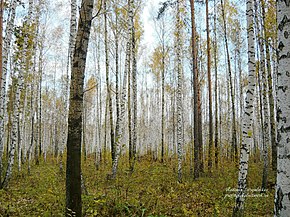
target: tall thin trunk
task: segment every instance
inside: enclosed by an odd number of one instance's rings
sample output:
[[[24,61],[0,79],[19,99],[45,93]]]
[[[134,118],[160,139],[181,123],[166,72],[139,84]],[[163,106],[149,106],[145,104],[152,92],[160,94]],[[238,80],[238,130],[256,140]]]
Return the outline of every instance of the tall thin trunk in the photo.
[[[132,33],[132,24],[130,19],[133,15],[133,11],[131,6],[133,5],[134,1],[132,0],[128,0],[128,13],[129,11],[128,20],[128,33],[127,31],[128,36],[127,40],[126,49],[125,68],[124,72],[123,87],[121,94],[120,109],[120,117],[119,122],[120,126],[118,132],[116,132],[115,143],[116,141],[115,147],[116,145],[116,153],[115,158],[113,161],[112,170],[112,174],[111,174],[113,179],[115,178],[117,173],[118,163],[121,151],[121,147],[124,128],[125,114],[126,91],[127,87],[127,75],[130,68],[131,47]]]
[[[270,134],[271,138],[272,156],[272,168],[275,172],[277,168],[277,156],[276,135],[276,124],[274,110],[274,104],[273,89],[272,74],[271,63],[270,54],[269,37],[267,29],[265,29],[265,21],[266,23],[265,16],[265,1],[261,0],[262,14],[263,23],[264,27],[264,37],[266,41],[265,43],[266,59],[267,79],[269,99],[270,120]]]
[[[164,150],[165,146],[164,137],[165,119],[164,112],[165,114],[165,47],[164,42],[163,40],[162,47],[162,72],[161,79],[162,85],[161,83],[162,88],[161,103],[161,162],[164,162]]]
[[[262,87],[263,105],[263,116],[264,120],[263,127],[263,136],[264,134],[263,143],[263,159],[264,163],[263,167],[262,184],[261,188],[264,189],[268,188],[267,187],[268,177],[268,149],[270,140],[269,135],[269,124],[268,95],[268,82],[266,73],[265,62],[265,49],[264,42],[261,38],[260,40],[260,44],[261,62],[262,82],[263,88]],[[262,14],[262,18],[261,23],[262,23],[260,32],[261,34],[259,35],[263,36],[265,34],[262,34],[266,31],[264,28],[264,23],[263,12]],[[260,5],[264,4],[263,0],[262,0]]]
[[[200,147],[198,136],[199,123],[198,120],[198,75],[196,63],[196,42],[195,21],[195,11],[194,0],[190,0],[191,12],[191,29],[192,33],[191,37],[192,65],[193,83],[194,103],[194,115],[193,113],[194,119],[194,169],[194,178],[196,179],[199,177],[200,173],[200,168],[199,149],[199,145]]]
[[[70,24],[70,28],[69,45],[68,55],[69,57],[69,61],[71,64],[71,70],[73,67],[73,57],[75,45],[76,36],[77,26],[77,0],[71,0],[71,11]]]
[[[8,163],[6,173],[3,181],[1,184],[0,188],[5,188],[7,187],[12,175],[12,171],[14,163],[14,159],[15,151],[17,143],[18,133],[18,124],[20,112],[19,110],[20,102],[20,97],[22,89],[23,83],[23,77],[22,72],[19,72],[19,74],[17,80],[15,98],[13,111],[12,130],[12,134],[10,147],[9,152]]]
[[[248,169],[249,154],[251,145],[253,141],[253,130],[252,126],[253,118],[253,106],[255,86],[255,60],[254,37],[253,14],[253,0],[248,0],[247,3],[246,13],[247,19],[248,56],[248,66],[249,78],[248,89],[246,93],[245,106],[245,111],[243,114],[243,123],[242,128],[243,136],[243,140],[241,148],[240,161],[238,181],[238,191],[236,197],[236,201],[235,206],[233,212],[233,216],[243,216],[244,210],[244,203],[246,192],[246,188]]]
[[[215,149],[215,166],[217,170],[218,168],[219,149],[218,147],[218,83],[217,70],[218,72],[217,65],[217,34],[216,23],[217,19],[216,12],[216,7],[213,9],[215,10],[214,13],[214,62],[215,80],[215,137],[214,141]],[[214,5],[216,4],[215,0],[214,1]]]
[[[35,119],[34,109],[34,105],[33,101],[34,95],[34,86],[35,85],[31,84],[30,93],[30,117],[31,125],[30,140],[30,144],[27,152],[28,164],[28,173],[30,176],[31,166],[31,162],[30,164],[31,156],[31,150],[34,144],[35,132],[34,133],[35,129],[34,121],[35,123],[34,117]]]
[[[289,41],[290,23],[290,1],[277,1],[277,12],[278,34],[278,48],[279,54],[278,59],[277,86],[278,90],[277,93],[277,120],[278,124],[277,128],[278,132],[277,137],[277,180],[275,196],[275,201],[274,216],[289,216],[290,210],[290,203],[289,199],[290,191],[290,172],[289,168],[290,162],[289,154],[290,146],[290,138],[289,134],[290,130],[289,124],[290,118],[289,120],[290,109],[289,105],[290,89],[290,66],[289,62],[290,56],[290,45]]]
[[[1,0],[0,3],[0,35],[1,33],[0,42],[0,91],[1,89],[2,81],[3,69],[3,65],[2,61],[3,61],[2,55],[3,43],[3,20],[4,4],[4,0]]]
[[[136,44],[135,30],[134,23],[134,16],[131,17],[132,33],[132,91],[133,111],[132,130],[132,136],[133,156],[133,163],[131,169],[133,171],[136,157],[137,139],[137,94],[137,68],[136,51],[137,53]]]
[[[131,105],[132,105],[131,100],[131,68],[129,67],[128,70],[128,100],[127,104],[128,114],[128,134],[129,152],[129,165],[131,168],[133,157],[133,153],[132,136],[132,122]],[[130,63],[129,65],[131,64],[131,60]],[[132,51],[132,48],[131,49]]]
[[[118,132],[120,116],[120,109],[119,90],[119,43],[118,28],[118,15],[119,14],[115,13],[115,23],[116,27],[115,32],[115,68],[115,76],[116,84],[115,89],[116,95],[115,93],[116,109],[116,118],[115,135],[117,131]],[[114,146],[112,152],[112,160],[115,158],[116,148],[114,143]]]
[[[3,20],[4,4],[4,0],[1,0],[0,3],[0,35],[1,33],[0,40],[0,95],[0,107],[2,107],[2,105],[4,102],[4,100],[2,98],[2,84],[3,84],[2,80],[7,78],[3,78],[3,40]],[[4,132],[0,132],[1,139],[0,140],[0,182],[1,184],[2,168],[2,164],[3,146],[3,140]],[[0,120],[1,118],[0,122],[1,126],[4,121],[1,117],[2,117],[1,115]],[[0,130],[2,130],[2,128],[0,125]],[[1,114],[2,116],[2,113]]]
[[[177,84],[177,139],[178,159],[178,181],[181,182],[182,178],[182,166],[183,152],[183,148],[182,127],[183,129],[182,122],[182,112],[183,108],[182,101],[182,84],[183,80],[182,69],[182,59],[181,61],[182,50],[181,28],[182,22],[181,24],[180,3],[178,0],[177,5],[177,14],[176,19],[177,17],[176,29],[177,33],[176,34],[176,40],[177,46],[176,44],[177,50],[176,48],[177,66],[177,75],[178,79]]]
[[[110,80],[109,63],[109,54],[108,39],[107,20],[107,1],[104,1],[104,5],[103,3],[105,13],[104,14],[104,21],[105,33],[104,31],[105,37],[105,52],[106,78],[107,92],[108,104],[109,114],[110,132],[110,141],[111,153],[112,161],[113,161],[115,153],[114,152],[115,148],[113,147],[115,146],[114,141],[114,136],[113,117],[113,110],[112,105],[111,88]]]
[[[236,133],[236,121],[235,106],[235,102],[233,86],[232,77],[231,63],[229,49],[227,34],[227,26],[226,22],[224,5],[223,0],[221,0],[221,5],[223,21],[224,39],[226,48],[227,64],[228,68],[228,72],[230,88],[231,101],[232,117],[232,140],[231,157],[234,162],[237,162],[238,158],[237,142]]]
[[[87,147],[86,140],[86,128],[87,114],[87,110],[86,103],[84,103],[83,108],[83,116],[82,131],[82,150],[84,163],[86,161],[87,157],[87,149],[86,145]],[[85,94],[84,95],[85,97]]]
[[[208,0],[206,0],[206,16],[207,42],[207,68],[208,84],[209,110],[209,140],[208,159],[208,171],[211,172],[212,166],[212,161],[213,143],[213,126],[212,107],[212,96],[211,77],[211,57],[210,48],[211,50],[210,44],[209,19],[208,4]]]
[[[0,103],[0,181],[1,183],[2,166],[2,162],[4,143],[4,137],[5,131],[4,126],[5,116],[6,90],[7,72],[8,62],[8,58],[11,44],[15,18],[16,13],[15,12],[17,4],[17,0],[13,0],[10,7],[8,20],[6,26],[6,32],[3,44],[2,51],[2,74],[1,78]]]
[[[200,173],[204,173],[204,163],[203,143],[203,137],[202,120],[202,104],[201,97],[202,99],[201,90],[201,85],[199,80],[198,85],[198,97],[197,95],[198,103],[197,101],[198,109],[198,118],[197,116],[198,122],[198,140],[199,158],[199,169]]]
[[[73,57],[73,64],[71,76],[70,97],[70,101],[68,121],[67,155],[66,180],[66,216],[72,216],[81,217],[82,210],[81,191],[81,140],[82,122],[83,104],[84,82],[84,77],[87,53],[90,34],[90,30],[92,21],[92,16],[94,0],[83,0],[81,5],[79,23]]]
[[[108,129],[107,125],[108,121],[107,122],[108,118],[108,95],[106,96],[105,107],[105,113],[104,128],[104,138],[103,153],[103,157],[104,163],[106,163],[107,155],[107,127]]]

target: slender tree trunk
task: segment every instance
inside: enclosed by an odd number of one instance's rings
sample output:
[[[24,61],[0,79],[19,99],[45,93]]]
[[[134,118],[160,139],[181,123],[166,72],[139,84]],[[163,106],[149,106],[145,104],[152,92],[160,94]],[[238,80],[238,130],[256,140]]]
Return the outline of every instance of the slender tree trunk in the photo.
[[[115,76],[116,84],[115,89],[116,95],[115,93],[116,109],[116,121],[115,134],[117,133],[119,129],[120,113],[120,109],[119,90],[119,40],[118,33],[119,33],[117,28],[118,26],[118,15],[116,11],[115,16],[115,26],[116,24],[115,39]],[[116,150],[115,143],[112,152],[112,160],[115,159]]]
[[[103,155],[104,163],[106,163],[107,155],[107,127],[108,129],[107,125],[108,121],[107,122],[108,118],[108,96],[106,96],[105,112],[104,128],[104,138]]]
[[[262,39],[261,38],[260,44],[261,62],[262,82],[263,86],[262,90],[263,90],[262,94],[263,98],[263,116],[264,120],[263,127],[263,133],[264,137],[263,142],[263,159],[264,163],[263,168],[262,185],[261,186],[262,190],[266,189],[267,188],[268,176],[268,149],[270,140],[269,137],[269,120],[268,99],[268,82],[266,73],[265,62],[265,56],[264,43]],[[263,22],[264,18],[262,19],[261,32],[262,37],[264,32],[265,31]],[[264,4],[263,0],[262,0],[261,4]]]
[[[4,78],[3,75],[3,20],[4,4],[4,0],[1,0],[0,3],[0,41],[0,95],[0,108],[1,108],[3,103],[4,103],[2,96],[2,87],[3,83],[2,80],[7,78]],[[2,180],[2,164],[3,146],[3,140],[4,132],[0,132],[1,139],[0,140],[0,184]],[[1,126],[4,121],[1,115],[0,120],[0,122]],[[2,130],[2,128],[0,125],[0,130]],[[1,114],[2,116],[2,113]]]
[[[132,105],[131,100],[131,69],[129,66],[128,71],[128,100],[127,104],[128,112],[128,134],[129,152],[129,165],[130,169],[132,167],[133,155],[132,135],[132,122],[131,105]],[[129,64],[130,66],[131,62],[131,60]],[[131,52],[130,56],[132,54]],[[131,23],[131,20],[130,21]],[[133,30],[133,27],[132,28]],[[132,48],[131,49],[132,51]]]
[[[210,51],[211,47],[210,46],[209,19],[208,4],[208,0],[206,0],[206,20],[207,38],[207,70],[208,82],[209,110],[209,140],[208,159],[208,171],[211,172],[212,168],[212,161],[213,143],[213,126],[212,107],[212,96],[211,77],[211,55]]]
[[[86,138],[86,128],[87,112],[86,104],[84,101],[83,110],[83,115],[82,130],[82,148],[83,158],[84,162],[86,162],[87,156]],[[85,97],[85,94],[84,95]]]
[[[236,135],[236,122],[235,105],[235,100],[233,87],[232,76],[231,63],[229,50],[227,34],[227,27],[226,22],[224,5],[223,0],[221,0],[221,5],[223,21],[224,38],[225,42],[226,49],[227,63],[229,76],[230,90],[231,99],[232,119],[232,142],[231,157],[234,162],[237,162],[238,160],[237,140]]]
[[[77,32],[76,42],[73,57],[70,92],[70,101],[68,121],[67,155],[66,178],[66,216],[72,216],[81,217],[82,210],[81,191],[81,139],[82,123],[83,103],[84,81],[84,75],[90,32],[94,0],[83,0],[81,5],[79,22],[79,26]]]
[[[105,54],[106,72],[106,78],[107,92],[108,104],[109,114],[110,132],[110,143],[111,151],[112,163],[114,158],[115,152],[114,154],[115,147],[114,140],[114,136],[113,117],[113,110],[112,105],[111,88],[110,82],[109,61],[109,54],[108,39],[107,20],[107,1],[104,1],[104,5],[103,3],[105,13],[104,14],[105,35]]]
[[[277,168],[277,155],[276,136],[276,124],[274,110],[274,105],[273,88],[272,75],[271,64],[270,53],[269,42],[269,38],[267,29],[265,29],[265,21],[266,23],[265,16],[265,1],[261,0],[262,14],[264,29],[265,47],[266,55],[266,59],[267,79],[268,88],[269,100],[270,120],[270,134],[271,138],[272,156],[272,168],[275,172]]]
[[[137,121],[138,123],[137,116],[137,65],[136,54],[137,50],[136,45],[135,28],[134,25],[134,16],[131,17],[132,33],[132,83],[133,89],[132,87],[133,96],[132,94],[133,107],[133,111],[132,130],[132,136],[133,156],[133,163],[131,169],[133,171],[136,158],[137,138]]]
[[[191,28],[192,34],[191,38],[192,64],[193,84],[194,102],[194,115],[193,113],[194,119],[194,178],[196,179],[199,177],[200,173],[200,168],[199,149],[199,145],[200,147],[198,136],[199,123],[198,120],[198,75],[196,63],[196,42],[195,21],[195,11],[194,0],[190,0],[191,12]]]
[[[115,178],[117,173],[118,163],[121,151],[121,147],[124,128],[125,114],[126,91],[127,85],[127,75],[129,71],[130,67],[131,46],[132,34],[132,26],[130,18],[133,16],[133,11],[131,5],[133,5],[134,1],[132,0],[128,0],[128,13],[129,11],[128,20],[128,35],[126,47],[126,52],[125,67],[123,84],[123,88],[121,93],[120,110],[120,117],[119,122],[120,126],[118,132],[116,132],[116,139],[115,137],[116,145],[115,143],[116,149],[116,153],[115,158],[113,161],[112,170],[112,174],[111,174],[113,179]]]
[[[289,154],[290,146],[290,135],[289,120],[290,109],[289,105],[290,89],[289,90],[290,82],[290,66],[289,62],[290,56],[290,45],[289,41],[290,23],[290,5],[289,1],[277,1],[277,12],[278,34],[278,47],[279,55],[278,60],[277,89],[278,87],[277,96],[277,119],[278,123],[277,130],[278,128],[277,141],[277,180],[275,196],[275,201],[274,216],[289,216],[290,210],[290,202],[289,198],[290,192],[290,172],[289,168],[290,162]]]
[[[177,50],[176,48],[177,64],[177,75],[178,79],[177,84],[177,139],[178,159],[178,181],[181,182],[182,180],[182,165],[183,153],[183,149],[182,126],[182,112],[183,108],[182,101],[182,84],[183,80],[182,69],[182,59],[181,61],[182,50],[181,28],[182,23],[181,22],[181,11],[180,13],[181,7],[179,0],[177,3],[177,14],[176,19],[177,17],[176,29],[177,33],[176,34],[176,40],[177,46],[176,44]]]
[[[216,23],[217,19],[216,14],[216,8],[215,6],[214,19],[214,61],[215,79],[215,137],[214,141],[215,147],[215,166],[217,170],[218,168],[219,151],[218,142],[218,83],[217,70],[218,72],[217,65],[217,45],[218,41],[217,43]],[[216,4],[215,0],[214,1],[214,5]]]
[[[164,42],[163,40],[162,51],[162,73],[161,77],[162,86],[161,105],[161,161],[163,164],[164,160],[164,150],[165,146],[164,137],[165,119],[164,112],[165,114],[165,49]]]
[[[17,4],[17,0],[13,0],[10,7],[8,19],[6,26],[6,32],[3,44],[2,51],[2,74],[1,78],[0,103],[0,182],[1,184],[2,165],[2,161],[4,145],[4,138],[5,130],[4,126],[5,116],[6,91],[7,72],[8,62],[8,56],[10,49],[11,44],[14,25],[15,16],[15,12]]]
[[[200,173],[204,173],[204,163],[203,143],[203,137],[202,120],[202,106],[201,97],[202,99],[201,90],[201,85],[199,80],[198,85],[198,97],[197,95],[198,101],[197,103],[198,107],[198,118],[197,116],[198,122],[198,137],[199,143],[198,141],[199,147],[198,145],[199,153],[199,169]]]
[[[1,188],[5,188],[7,187],[12,175],[12,171],[14,163],[14,159],[15,151],[17,143],[18,127],[18,122],[20,113],[19,111],[20,101],[20,97],[22,89],[23,81],[23,77],[22,72],[19,72],[19,74],[17,80],[17,84],[16,89],[14,106],[13,111],[12,130],[12,134],[10,147],[9,152],[8,163],[5,177],[4,178],[2,185],[1,183]]]
[[[3,68],[3,61],[2,63],[3,59],[2,57],[3,41],[3,20],[4,4],[4,0],[1,0],[0,3],[0,35],[1,33],[0,38],[0,91],[1,89],[2,82]]]
[[[253,13],[253,0],[248,0],[247,3],[246,13],[247,19],[248,56],[248,64],[249,78],[248,89],[246,93],[245,105],[245,109],[242,128],[243,136],[243,140],[241,148],[240,161],[238,181],[238,191],[236,197],[236,201],[235,206],[233,212],[233,216],[243,216],[244,210],[244,202],[246,194],[246,188],[248,169],[249,154],[251,145],[253,141],[253,129],[252,125],[253,119],[253,105],[255,86],[255,61],[254,38]]]
[[[73,67],[73,57],[75,45],[76,36],[77,26],[77,0],[71,0],[71,11],[70,24],[70,28],[69,45],[69,49],[68,53],[69,57],[69,60],[71,64],[71,70]]]

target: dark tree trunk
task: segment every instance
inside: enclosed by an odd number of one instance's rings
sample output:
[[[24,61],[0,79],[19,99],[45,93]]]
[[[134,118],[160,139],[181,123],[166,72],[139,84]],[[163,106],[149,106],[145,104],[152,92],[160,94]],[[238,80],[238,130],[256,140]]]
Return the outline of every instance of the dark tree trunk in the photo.
[[[194,107],[194,158],[194,177],[195,179],[199,177],[200,173],[200,158],[199,160],[200,154],[199,155],[200,151],[199,145],[200,147],[199,138],[199,132],[198,130],[200,126],[199,127],[198,112],[198,94],[199,96],[198,89],[198,76],[196,62],[197,64],[196,57],[196,42],[195,21],[195,13],[194,0],[190,0],[191,10],[191,26],[192,34],[191,38],[192,54],[192,62],[193,66],[192,69],[193,77]]]
[[[210,50],[210,46],[209,19],[208,4],[208,0],[206,0],[206,20],[207,38],[207,67],[208,83],[209,101],[209,140],[208,159],[208,171],[211,172],[212,166],[212,161],[213,143],[213,127],[212,108],[212,96],[211,77],[211,61]]]
[[[73,57],[73,65],[71,75],[70,97],[70,101],[68,121],[67,157],[66,178],[66,216],[72,216],[81,217],[82,210],[81,193],[81,147],[82,125],[83,101],[84,76],[87,53],[92,19],[92,15],[94,0],[83,0],[80,13],[79,24],[77,32],[76,42]]]

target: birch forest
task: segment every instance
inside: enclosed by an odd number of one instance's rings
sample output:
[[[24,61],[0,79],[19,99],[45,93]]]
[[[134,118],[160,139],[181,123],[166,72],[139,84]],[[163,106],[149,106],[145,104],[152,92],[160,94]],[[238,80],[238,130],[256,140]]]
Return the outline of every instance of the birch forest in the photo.
[[[224,217],[263,216],[290,217],[290,0],[282,0],[0,0],[0,216],[71,216],[132,217],[207,216]]]

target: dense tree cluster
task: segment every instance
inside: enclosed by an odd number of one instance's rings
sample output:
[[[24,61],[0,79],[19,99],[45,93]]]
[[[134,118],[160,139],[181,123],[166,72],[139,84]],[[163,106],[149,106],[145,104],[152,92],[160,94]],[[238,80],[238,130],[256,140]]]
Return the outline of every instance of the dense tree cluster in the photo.
[[[86,185],[81,170],[88,157],[93,158],[96,170],[106,164],[111,164],[111,173],[107,174],[107,180],[116,180],[120,159],[128,158],[128,170],[133,174],[136,161],[145,158],[163,163],[177,159],[176,171],[178,182],[182,184],[185,162],[189,162],[190,175],[195,180],[202,176],[218,173],[220,166],[227,162],[233,162],[240,171],[237,178],[238,188],[233,216],[242,216],[247,192],[248,167],[251,162],[262,162],[261,189],[268,189],[269,170],[277,172],[277,186],[275,198],[275,216],[288,216],[290,207],[289,196],[289,101],[289,23],[290,18],[289,1],[260,0],[249,0],[245,2],[230,0],[199,1],[189,0],[163,1],[153,7],[141,0],[86,0],[70,2],[41,0],[1,0],[0,29],[2,36],[0,42],[0,78],[0,188],[7,188],[12,177],[15,163],[20,172],[25,162],[29,173],[32,165],[54,157],[62,173],[66,158],[66,215],[82,216],[81,193]],[[152,27],[154,40],[146,39],[143,9],[148,7]]]

